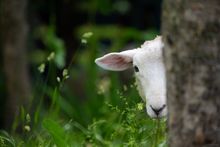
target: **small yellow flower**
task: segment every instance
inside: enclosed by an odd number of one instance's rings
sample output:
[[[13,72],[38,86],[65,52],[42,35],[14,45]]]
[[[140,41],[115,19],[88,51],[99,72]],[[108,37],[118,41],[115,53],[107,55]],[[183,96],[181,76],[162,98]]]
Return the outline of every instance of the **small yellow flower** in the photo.
[[[129,90],[128,89],[126,85],[123,85],[124,92],[125,91]]]
[[[39,72],[42,73],[45,71],[45,64],[43,62],[38,68]]]
[[[25,125],[24,128],[25,131],[30,132],[31,129],[29,125]]]
[[[47,58],[48,61],[52,61],[50,60],[54,59],[55,55],[54,51],[53,53],[52,51],[49,56]]]
[[[111,83],[111,82],[109,78],[103,78],[103,79],[99,81],[97,85],[98,93],[99,94],[103,94],[109,91],[109,90]]]
[[[59,84],[61,81],[60,77],[57,77],[57,80]]]
[[[82,37],[85,38],[89,38],[94,34],[91,32],[87,32],[85,33],[84,33]]]
[[[87,44],[87,40],[85,39],[81,39],[81,43],[86,44]]]
[[[68,74],[68,70],[66,69],[64,69],[62,73],[63,77],[67,76]]]
[[[28,115],[27,113],[26,118],[27,123],[30,123],[31,122],[31,118],[29,114]]]
[[[137,109],[141,111],[141,109],[142,111],[144,107],[143,103],[138,103],[137,105]]]

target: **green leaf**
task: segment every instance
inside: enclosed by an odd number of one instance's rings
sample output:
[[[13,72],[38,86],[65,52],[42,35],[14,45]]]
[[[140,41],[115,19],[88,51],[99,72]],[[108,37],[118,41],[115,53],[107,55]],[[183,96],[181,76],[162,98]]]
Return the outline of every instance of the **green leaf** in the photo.
[[[3,146],[12,147],[16,147],[16,144],[14,139],[5,131],[0,131],[0,146],[1,146],[5,147]]]
[[[65,133],[62,127],[56,122],[50,119],[45,119],[43,122],[43,126],[48,132],[52,137],[55,144],[59,147],[66,147],[68,146],[65,140]]]

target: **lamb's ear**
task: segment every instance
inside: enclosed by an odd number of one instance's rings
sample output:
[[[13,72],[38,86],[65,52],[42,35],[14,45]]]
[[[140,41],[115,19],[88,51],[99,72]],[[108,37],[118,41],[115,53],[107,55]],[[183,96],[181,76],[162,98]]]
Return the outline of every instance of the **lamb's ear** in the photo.
[[[132,66],[133,58],[133,57],[135,54],[137,50],[138,49],[132,49],[134,50],[129,50],[117,53],[118,52],[112,53],[107,54],[102,57],[96,59],[95,62],[98,65],[103,68],[107,70],[118,71],[122,71],[127,69]]]

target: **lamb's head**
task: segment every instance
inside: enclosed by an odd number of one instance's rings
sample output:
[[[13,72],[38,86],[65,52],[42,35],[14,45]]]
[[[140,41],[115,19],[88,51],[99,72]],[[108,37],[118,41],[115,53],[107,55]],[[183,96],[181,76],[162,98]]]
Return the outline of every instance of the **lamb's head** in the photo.
[[[96,64],[105,69],[115,71],[120,71],[125,70],[131,67],[134,68],[137,85],[138,90],[140,95],[145,102],[146,100],[146,106],[147,112],[150,117],[157,118],[161,117],[166,116],[167,112],[166,101],[166,81],[165,70],[163,61],[162,54],[163,45],[161,37],[158,37],[153,40],[145,42],[140,48],[114,53],[107,54],[102,57],[95,60]]]

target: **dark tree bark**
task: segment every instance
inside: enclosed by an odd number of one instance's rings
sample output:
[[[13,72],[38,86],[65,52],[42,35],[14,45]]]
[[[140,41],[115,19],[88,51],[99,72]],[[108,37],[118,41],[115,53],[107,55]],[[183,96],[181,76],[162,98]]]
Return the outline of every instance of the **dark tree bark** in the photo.
[[[3,50],[3,56],[4,68],[6,80],[7,94],[5,112],[2,114],[5,114],[4,119],[5,128],[10,128],[13,121],[15,117],[19,112],[20,105],[27,106],[28,102],[28,98],[30,98],[30,88],[28,72],[27,64],[26,51],[27,24],[25,18],[26,0],[1,0],[1,39],[1,43]]]
[[[169,136],[169,145],[172,147],[190,147],[195,146],[202,147],[200,146],[220,147],[220,66],[220,0],[165,0],[163,5],[162,32],[165,45],[165,59],[167,71],[168,89],[168,106],[169,116],[168,120]]]

